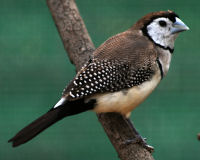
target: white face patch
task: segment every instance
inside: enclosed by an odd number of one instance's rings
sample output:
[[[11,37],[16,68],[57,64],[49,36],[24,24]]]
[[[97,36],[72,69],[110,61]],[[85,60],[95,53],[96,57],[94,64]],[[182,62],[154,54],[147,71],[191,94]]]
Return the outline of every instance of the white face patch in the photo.
[[[162,17],[163,18],[158,18],[152,21],[147,27],[147,32],[150,37],[151,37],[154,42],[166,48],[168,47],[172,49],[174,48],[174,42],[177,36],[177,34],[171,34],[171,30],[173,22],[170,19]]]

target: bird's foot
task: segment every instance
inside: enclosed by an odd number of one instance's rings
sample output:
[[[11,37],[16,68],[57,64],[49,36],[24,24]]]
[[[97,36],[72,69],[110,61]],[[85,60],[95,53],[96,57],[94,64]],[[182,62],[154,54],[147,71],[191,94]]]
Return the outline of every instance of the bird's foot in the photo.
[[[151,153],[154,152],[154,147],[147,144],[146,142],[146,138],[143,138],[139,135],[137,135],[134,139],[130,139],[125,141],[125,145],[126,143],[127,145],[132,143],[135,144],[137,143],[142,145],[142,147],[143,147]]]

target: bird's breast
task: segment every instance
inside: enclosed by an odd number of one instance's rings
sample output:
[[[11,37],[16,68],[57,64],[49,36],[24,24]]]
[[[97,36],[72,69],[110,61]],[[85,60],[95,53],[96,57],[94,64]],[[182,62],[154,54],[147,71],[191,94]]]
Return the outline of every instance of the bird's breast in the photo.
[[[153,91],[160,81],[161,80],[161,76],[159,71],[157,71],[152,77],[150,80],[146,81],[141,84],[137,86],[132,87],[132,88],[116,92],[103,94],[97,94],[91,97],[90,99],[96,99],[96,105],[93,110],[98,113],[107,112],[118,112],[124,115],[126,115],[128,114],[142,102],[146,99],[149,94]]]
[[[168,71],[170,66],[171,60],[172,55],[169,50],[165,50],[165,49],[160,48],[158,49],[159,51],[159,60],[161,64],[164,75],[165,77]]]

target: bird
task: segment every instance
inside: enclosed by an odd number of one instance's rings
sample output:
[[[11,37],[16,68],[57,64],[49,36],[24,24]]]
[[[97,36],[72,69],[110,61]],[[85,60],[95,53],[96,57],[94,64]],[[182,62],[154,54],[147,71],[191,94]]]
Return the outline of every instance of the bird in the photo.
[[[17,133],[17,134],[7,142],[12,142],[12,146],[15,147],[27,142],[36,136],[50,126],[65,117],[75,115],[89,110],[97,113],[116,112],[128,118],[131,112],[148,97],[166,75],[169,69],[171,60],[174,50],[174,42],[180,32],[189,30],[189,28],[179,17],[175,12],[170,10],[166,11],[162,11],[152,12],[139,19],[135,24],[125,31],[115,35],[108,39],[95,50],[90,59],[78,72],[72,81],[65,88],[60,99],[50,110]]]

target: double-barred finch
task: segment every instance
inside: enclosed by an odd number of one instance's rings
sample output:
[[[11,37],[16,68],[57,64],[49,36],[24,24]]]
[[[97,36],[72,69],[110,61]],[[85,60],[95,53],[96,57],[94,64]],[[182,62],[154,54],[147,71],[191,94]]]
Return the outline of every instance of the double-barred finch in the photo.
[[[13,146],[17,146],[28,141],[37,135],[42,131],[62,118],[89,110],[93,110],[97,113],[108,112],[118,112],[125,116],[128,116],[132,110],[145,100],[148,95],[153,91],[163,77],[167,74],[169,67],[173,50],[174,50],[174,42],[179,32],[185,31],[189,29],[179,18],[178,15],[171,11],[161,11],[147,14],[128,30],[122,33],[116,35],[110,38],[94,51],[92,59],[87,62],[63,92],[61,99],[53,108],[16,134],[9,142],[13,142]]]

